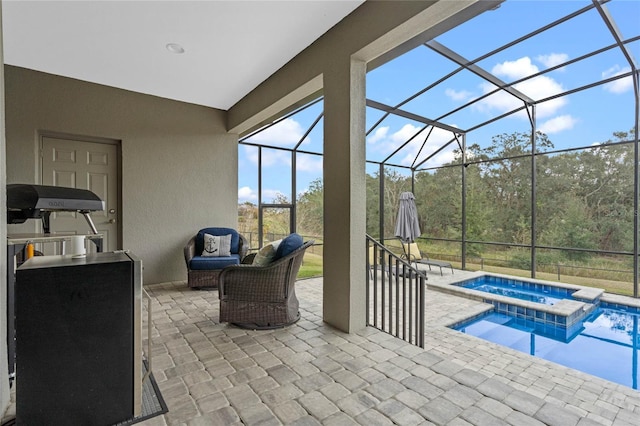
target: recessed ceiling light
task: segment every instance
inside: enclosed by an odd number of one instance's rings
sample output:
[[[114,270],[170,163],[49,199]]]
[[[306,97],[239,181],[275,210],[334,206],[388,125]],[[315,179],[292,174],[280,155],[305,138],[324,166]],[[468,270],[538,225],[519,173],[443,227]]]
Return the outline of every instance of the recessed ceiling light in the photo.
[[[177,54],[181,54],[185,52],[185,50],[180,44],[174,43],[169,43],[166,45],[166,49],[171,52]]]

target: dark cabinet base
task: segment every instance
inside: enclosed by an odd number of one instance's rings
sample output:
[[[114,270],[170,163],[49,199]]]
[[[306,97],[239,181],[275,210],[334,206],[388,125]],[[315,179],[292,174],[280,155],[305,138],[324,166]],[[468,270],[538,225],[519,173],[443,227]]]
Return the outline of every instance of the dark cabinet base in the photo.
[[[135,356],[135,313],[134,264],[126,256],[122,258],[111,253],[99,253],[82,260],[62,260],[51,265],[51,261],[28,262],[18,269],[16,278],[16,419],[18,425],[109,425],[132,418],[134,414],[135,362],[141,363]]]

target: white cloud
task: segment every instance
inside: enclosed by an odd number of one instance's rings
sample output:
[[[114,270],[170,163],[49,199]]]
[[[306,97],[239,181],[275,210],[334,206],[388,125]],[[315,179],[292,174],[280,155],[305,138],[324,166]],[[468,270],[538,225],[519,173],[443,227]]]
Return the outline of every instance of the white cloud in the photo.
[[[238,204],[241,204],[247,201],[254,204],[258,204],[258,190],[252,188],[248,186],[244,186],[238,190]],[[281,189],[270,189],[266,188],[262,190],[262,203],[272,203],[277,197],[282,196],[283,192]]]
[[[258,133],[247,140],[254,143],[268,145],[272,146],[289,147],[295,146],[300,140],[304,134],[305,131],[300,124],[292,118],[287,118],[263,131]],[[309,138],[307,137],[303,143],[310,143]]]
[[[262,163],[263,167],[268,167],[282,165],[290,167],[291,165],[291,152],[264,148],[262,150]],[[258,164],[258,149],[252,146],[245,146],[245,151],[247,159],[252,163],[256,165]]]
[[[619,79],[612,82],[604,85],[604,89],[610,93],[619,94],[629,91],[633,88],[633,81],[631,76],[625,78]],[[621,75],[630,71],[630,68],[628,67],[621,68],[618,64],[601,73],[604,79]]]
[[[413,124],[405,124],[401,129],[391,135],[390,139],[395,146],[396,147],[406,142],[417,133],[420,128],[412,125]],[[420,137],[418,136],[416,139]]]
[[[550,134],[558,133],[565,130],[569,130],[574,127],[578,120],[570,115],[561,115],[553,118],[541,124],[538,129],[542,132],[549,135]]]
[[[289,171],[292,163],[292,156],[291,151],[287,151],[264,148],[262,150],[262,167],[286,167]],[[322,156],[302,155],[298,154],[296,161],[297,170],[308,172],[321,172],[323,168]],[[245,146],[245,151],[247,160],[254,165],[258,165],[258,150],[252,146]]]
[[[522,106],[522,101],[503,91],[497,91],[497,92],[485,98],[473,105],[473,108],[481,112],[488,113],[495,111],[498,113],[503,113]],[[492,92],[496,89],[496,86],[488,82],[484,82],[480,85],[483,95]]]
[[[547,68],[551,68],[555,66],[568,61],[568,55],[563,53],[553,53],[549,54],[536,56],[536,60],[540,62]],[[565,70],[564,66],[558,70]]]
[[[429,135],[429,128],[427,128],[408,145],[403,152],[405,155],[401,161],[401,165],[411,165],[417,159],[416,164],[420,163],[453,138],[453,134],[449,131],[438,128],[434,128]],[[451,162],[454,157],[453,150],[458,147],[456,143],[449,145],[446,149],[429,160],[428,165],[430,167],[438,166]],[[428,133],[429,137],[425,146],[421,148]]]
[[[367,143],[374,144],[381,140],[385,139],[387,135],[389,130],[389,126],[383,126],[385,127],[381,127],[377,128],[373,134],[367,137]]]
[[[247,160],[251,163],[256,164],[258,163],[258,149],[252,146],[249,146],[245,145],[244,148]]]
[[[246,141],[266,146],[262,150],[262,167],[285,166],[291,168],[291,152],[282,150],[270,149],[267,147],[274,146],[288,148],[293,148],[301,139],[305,131],[299,123],[292,118],[288,118],[275,125],[247,139]],[[252,146],[245,146],[245,152],[248,161],[256,165],[258,164],[258,149]],[[311,164],[311,161],[305,161],[302,166],[306,165],[311,170],[317,170],[319,166]],[[306,137],[303,142],[303,145],[311,142],[310,138]]]
[[[562,85],[549,76],[539,76],[514,85],[515,89],[535,100],[543,99],[564,92]],[[506,77],[510,80],[517,80],[536,73],[540,70],[536,65],[532,64],[530,58],[525,57],[514,61],[508,61],[495,65],[492,71],[497,77]],[[475,108],[481,111],[501,114],[517,108],[523,105],[521,100],[503,91],[499,91],[477,103]],[[537,106],[536,113],[538,118],[550,117],[557,113],[567,102],[566,98],[557,98]],[[495,90],[496,86],[486,82],[481,84],[481,89],[485,94]],[[518,116],[526,118],[526,112],[522,111]]]
[[[462,90],[458,91],[454,89],[449,88],[445,90],[445,95],[451,99],[455,101],[464,101],[468,100],[472,97],[472,93],[468,91],[464,90]]]
[[[245,186],[238,189],[238,203],[250,202],[256,204],[258,201],[258,194],[257,190],[247,186]],[[272,202],[278,195],[282,194],[282,191],[273,189],[264,189],[262,193],[263,197],[263,202],[268,203]]]
[[[405,142],[416,133],[420,129],[410,124],[405,124],[401,129],[389,135],[390,127],[386,126],[379,129],[367,140],[369,143],[368,149],[380,154],[381,156],[385,157],[399,147],[403,143]],[[370,139],[375,141],[371,143]]]
[[[425,128],[422,132],[412,139],[410,143],[404,147],[392,161],[404,165],[410,166],[418,156],[417,163],[421,161],[441,147],[445,143],[452,139],[453,136],[451,132],[437,128],[432,131],[426,144],[421,150],[422,145],[429,132],[430,128]],[[389,127],[379,134],[376,140],[376,150],[380,152],[384,155],[388,155],[415,135],[422,128],[409,123],[402,126],[398,131],[389,134]],[[430,166],[444,164],[450,162],[453,158],[452,150],[458,145],[454,145],[429,161]]]
[[[323,157],[319,156],[303,155],[298,155],[296,159],[296,166],[298,171],[309,172],[323,172]]]
[[[512,80],[517,80],[539,72],[538,67],[532,63],[530,57],[525,57],[512,61],[506,61],[494,66],[491,72],[496,75],[507,77]]]
[[[254,203],[256,203],[258,199],[257,192],[247,186],[245,186],[238,189],[238,201],[239,203],[243,203],[247,201]]]
[[[438,167],[447,164],[451,163],[454,159],[454,153],[453,151],[457,145],[450,145],[447,149],[443,151],[431,158],[428,162],[423,165],[426,167]],[[422,155],[420,160],[427,157]],[[430,154],[435,150],[431,149],[429,153]],[[436,145],[436,147],[440,147]]]

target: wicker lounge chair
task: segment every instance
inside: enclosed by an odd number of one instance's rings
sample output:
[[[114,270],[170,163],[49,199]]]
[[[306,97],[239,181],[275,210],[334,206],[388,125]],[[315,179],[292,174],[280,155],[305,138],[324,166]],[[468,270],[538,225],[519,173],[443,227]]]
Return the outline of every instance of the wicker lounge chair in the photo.
[[[426,254],[421,252],[417,244],[415,243],[410,243],[408,244],[401,241],[402,248],[404,253],[402,257],[416,264],[416,269],[418,263],[422,264],[427,265],[430,271],[432,266],[440,267],[441,277],[443,274],[443,268],[450,268],[453,275],[454,272],[451,263],[443,261],[431,260]]]
[[[201,230],[188,241],[184,248],[184,255],[188,273],[188,287],[198,289],[214,289],[218,287],[218,278],[221,271],[224,267],[233,264],[240,264],[247,253],[249,246],[246,238],[233,229],[229,228],[205,228]],[[232,234],[231,252],[231,256],[215,257],[205,257],[201,256],[203,249],[203,237],[204,233],[208,233],[212,235],[223,235]]]
[[[298,300],[295,291],[295,283],[306,249],[315,243],[311,240],[289,254],[265,266],[261,266],[246,264],[226,267],[221,273],[219,279],[220,321],[232,323],[243,328],[258,329],[280,328],[295,323],[300,317]],[[246,257],[246,262],[251,262],[253,254]]]

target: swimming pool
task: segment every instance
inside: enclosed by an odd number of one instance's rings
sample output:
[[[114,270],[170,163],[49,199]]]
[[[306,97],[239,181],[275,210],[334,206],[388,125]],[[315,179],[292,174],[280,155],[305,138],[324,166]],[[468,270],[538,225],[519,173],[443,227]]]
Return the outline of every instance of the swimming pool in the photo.
[[[576,290],[543,284],[487,275],[454,284],[461,287],[514,298],[549,305],[553,305],[563,299],[570,299]]]
[[[557,339],[557,326],[546,323],[536,322],[499,313],[491,313],[466,323],[461,324],[453,329],[505,346],[614,382],[637,389],[640,378],[638,370],[638,359],[640,355],[640,308],[629,308],[624,311],[602,302],[590,315],[583,320],[581,331],[567,340]]]

